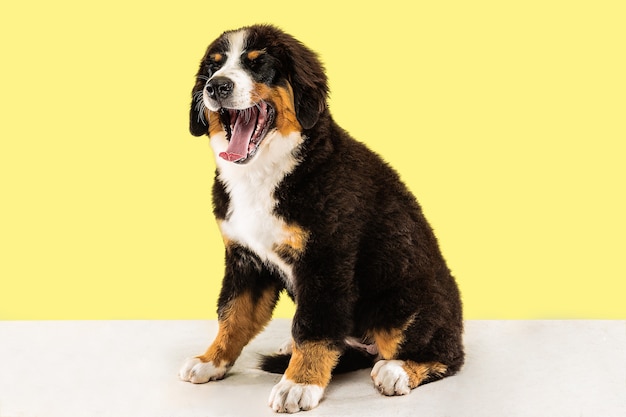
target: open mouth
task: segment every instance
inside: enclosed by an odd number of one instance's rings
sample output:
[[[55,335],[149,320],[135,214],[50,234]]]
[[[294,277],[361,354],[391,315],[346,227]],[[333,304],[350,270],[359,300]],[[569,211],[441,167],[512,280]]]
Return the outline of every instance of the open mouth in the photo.
[[[228,161],[240,164],[248,162],[257,152],[261,143],[265,137],[274,118],[274,109],[263,100],[253,106],[242,110],[222,108],[219,111],[220,119],[226,131],[226,137],[229,143],[226,151],[219,154],[220,157]]]

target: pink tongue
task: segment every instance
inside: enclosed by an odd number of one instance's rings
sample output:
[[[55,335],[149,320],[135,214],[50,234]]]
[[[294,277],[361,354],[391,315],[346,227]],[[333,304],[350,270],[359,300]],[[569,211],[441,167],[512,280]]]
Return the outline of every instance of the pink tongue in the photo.
[[[219,156],[228,161],[234,162],[246,158],[248,154],[249,145],[256,123],[256,114],[252,114],[252,115],[247,122],[244,115],[237,114],[234,126],[231,133],[231,138],[226,152],[221,152]]]

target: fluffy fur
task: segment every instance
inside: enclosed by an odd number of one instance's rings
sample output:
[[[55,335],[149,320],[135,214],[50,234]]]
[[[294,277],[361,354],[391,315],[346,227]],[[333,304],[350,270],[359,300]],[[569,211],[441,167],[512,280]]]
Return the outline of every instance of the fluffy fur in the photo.
[[[335,123],[327,107],[328,82],[318,56],[293,37],[272,26],[258,25],[227,32],[210,44],[200,66],[192,94],[190,129],[195,136],[208,134],[218,164],[213,189],[214,213],[226,244],[225,272],[218,304],[219,331],[215,341],[204,354],[187,361],[180,372],[181,379],[196,383],[222,378],[240,354],[241,350],[269,321],[279,293],[285,289],[297,305],[292,328],[293,345],[286,353],[264,360],[265,369],[284,372],[283,380],[272,390],[268,404],[277,412],[294,412],[317,407],[334,369],[349,370],[356,366],[373,366],[372,381],[384,395],[403,395],[419,385],[455,374],[463,365],[462,310],[458,288],[442,256],[434,234],[416,200],[389,165]]]

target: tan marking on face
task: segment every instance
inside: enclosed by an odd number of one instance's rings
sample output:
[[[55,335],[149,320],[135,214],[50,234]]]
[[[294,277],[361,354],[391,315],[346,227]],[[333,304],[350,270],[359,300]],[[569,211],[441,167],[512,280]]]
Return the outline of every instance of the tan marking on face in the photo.
[[[390,360],[395,359],[399,349],[405,339],[405,332],[415,319],[415,314],[405,323],[404,327],[393,329],[384,329],[372,331],[372,336],[378,348],[379,353],[383,359]]]
[[[214,341],[204,354],[197,357],[203,362],[211,361],[218,366],[231,366],[239,356],[244,346],[263,329],[270,319],[277,300],[278,293],[274,287],[265,291],[258,300],[254,301],[251,293],[246,293],[233,299],[221,313],[218,319],[218,333]]]
[[[330,381],[332,371],[339,359],[340,351],[332,347],[331,343],[323,341],[317,341],[313,342],[305,342],[301,344],[294,343],[292,356],[288,367],[285,373],[285,377],[296,383],[307,384],[314,384],[322,387],[326,387]]]
[[[254,60],[258,58],[258,57],[267,52],[264,50],[255,50],[248,52],[247,56],[249,58],[247,59]]]
[[[216,135],[216,134],[224,132],[224,129],[220,120],[218,113],[205,109],[205,117],[208,117],[209,123],[209,136]]]
[[[223,55],[219,53],[214,53],[216,54],[212,54],[208,57],[212,60],[219,63],[223,59]]]
[[[447,371],[447,366],[438,362],[433,362],[419,363],[409,360],[407,360],[402,366],[409,378],[409,385],[411,389],[416,388],[430,376],[439,376],[444,375]]]
[[[302,128],[296,117],[293,93],[291,86],[283,87],[279,86],[271,87],[261,83],[255,83],[253,94],[254,101],[263,100],[269,102],[274,108],[276,112],[276,128],[282,136],[287,136],[293,132],[301,132]]]

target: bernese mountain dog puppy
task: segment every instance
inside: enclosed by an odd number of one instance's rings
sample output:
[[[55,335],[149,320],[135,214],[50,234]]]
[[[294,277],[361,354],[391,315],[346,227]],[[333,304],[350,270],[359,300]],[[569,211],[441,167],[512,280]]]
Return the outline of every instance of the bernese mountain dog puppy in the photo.
[[[284,376],[271,392],[268,405],[277,412],[296,412],[317,407],[336,367],[346,370],[358,366],[373,366],[371,376],[374,384],[383,395],[405,395],[418,386],[457,373],[464,362],[462,309],[458,288],[444,260],[434,234],[416,200],[393,169],[334,122],[327,105],[328,88],[326,75],[317,55],[299,41],[272,25],[256,25],[226,32],[210,44],[200,64],[192,94],[190,129],[193,136],[208,134],[217,165],[213,189],[214,212],[225,244],[225,271],[218,303],[218,334],[204,354],[186,360],[179,373],[180,379],[197,384],[224,378],[248,342],[259,333],[270,320],[280,292],[286,290],[297,306],[292,325],[292,344],[285,354],[266,358],[262,367],[271,371],[285,363]]]

